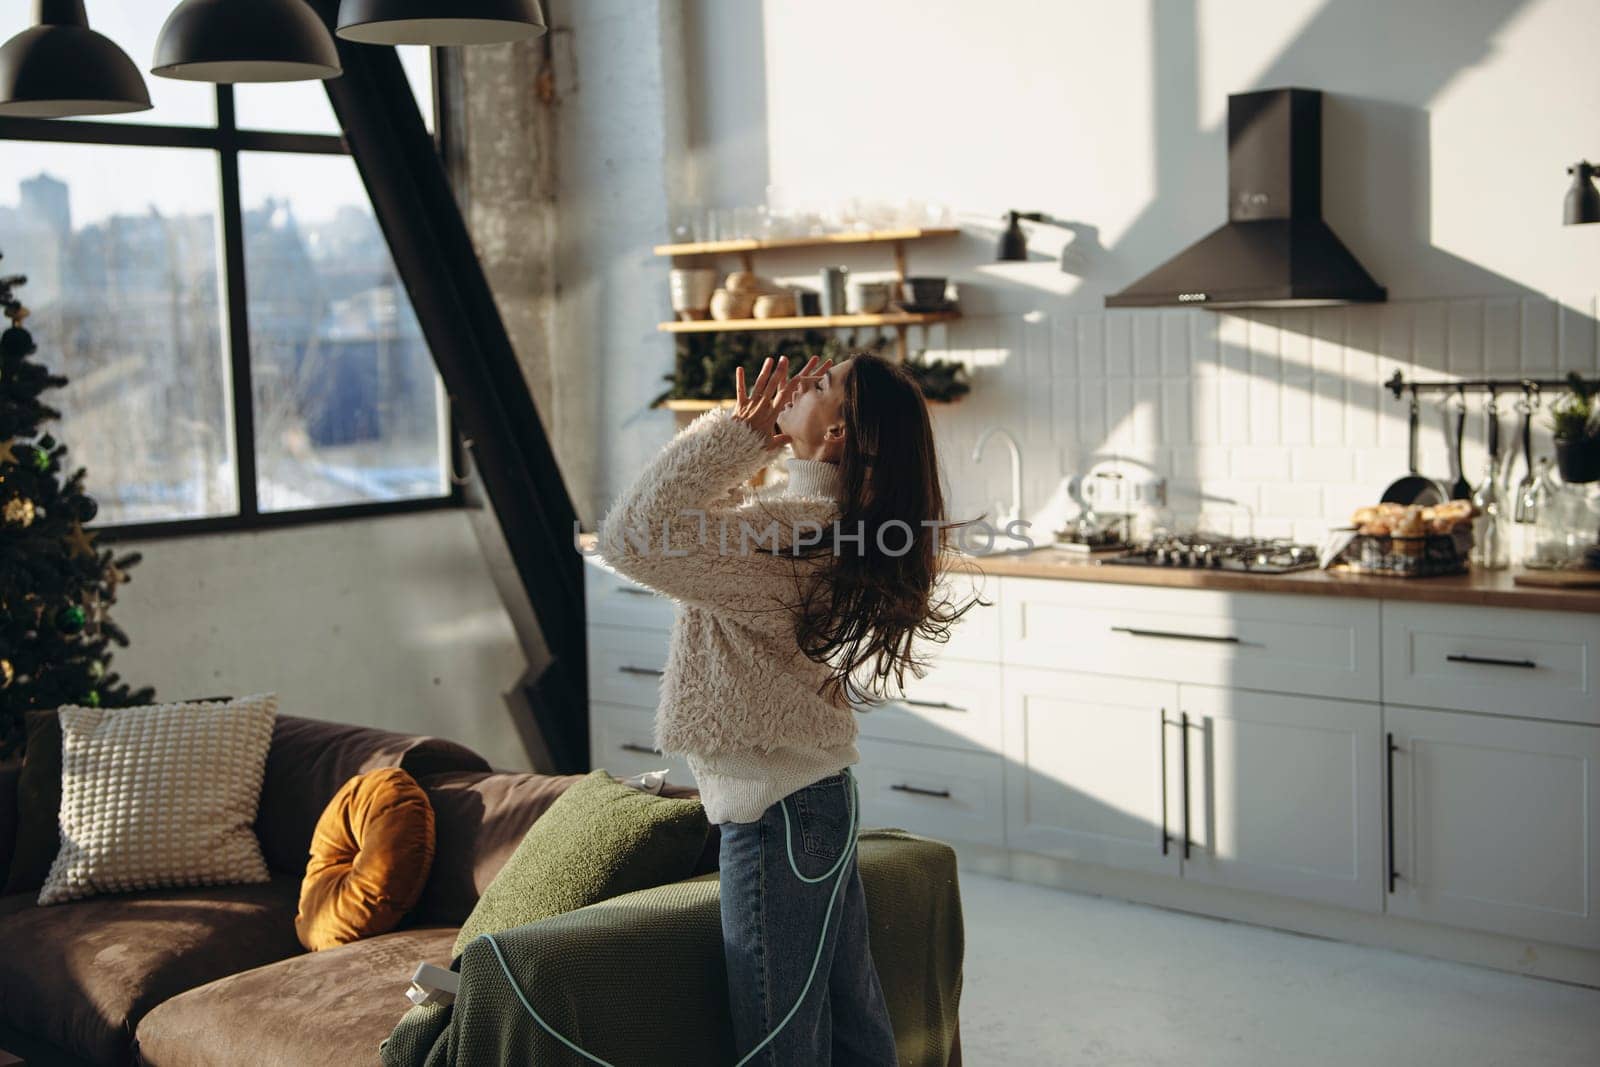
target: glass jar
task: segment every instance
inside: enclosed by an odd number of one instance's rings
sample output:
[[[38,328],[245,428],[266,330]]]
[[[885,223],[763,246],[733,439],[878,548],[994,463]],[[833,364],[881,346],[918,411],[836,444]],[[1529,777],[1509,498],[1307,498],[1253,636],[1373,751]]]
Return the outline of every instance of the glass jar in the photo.
[[[1535,552],[1530,566],[1549,568],[1582,564],[1586,548],[1595,542],[1600,521],[1600,484],[1569,484],[1561,478],[1558,468],[1546,462],[1539,484],[1534,491],[1541,494],[1535,525]]]

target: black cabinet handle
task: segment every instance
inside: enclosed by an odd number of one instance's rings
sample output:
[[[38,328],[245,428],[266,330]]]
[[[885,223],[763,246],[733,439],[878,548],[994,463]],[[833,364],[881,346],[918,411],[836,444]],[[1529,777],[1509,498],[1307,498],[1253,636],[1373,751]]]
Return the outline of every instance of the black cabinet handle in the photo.
[[[946,710],[966,711],[966,708],[943,701],[931,701],[902,698],[901,703],[914,706],[925,707]]]
[[[618,591],[625,594],[638,596],[655,597],[660,595],[651,590],[626,586],[619,586]]]
[[[945,798],[950,797],[949,789],[931,790],[901,783],[894,783],[890,788],[896,790],[921,795]]]
[[[1183,794],[1183,811],[1182,822],[1183,844],[1183,859],[1190,859],[1191,842],[1190,832],[1189,775],[1189,747],[1188,734],[1189,724],[1187,712],[1180,712],[1181,743],[1180,747],[1181,769],[1181,786]]]
[[[1153,630],[1119,626],[1112,626],[1110,630],[1138,637],[1203,642],[1210,643],[1241,644],[1241,639],[1237,636],[1228,635],[1224,636],[1195,634],[1171,631]]]
[[[1165,718],[1165,707],[1160,710],[1158,733],[1159,760],[1161,787],[1161,849],[1163,856],[1169,854],[1170,835],[1168,831],[1167,817],[1168,799],[1167,776],[1167,754],[1165,740],[1165,732],[1169,722]]]
[[[622,742],[619,747],[626,751],[649,754],[659,756],[663,754],[662,751],[651,746],[630,742]]]
[[[634,666],[626,664],[618,667],[619,672],[623,673],[653,676],[664,676],[664,670]]]
[[[1398,749],[1392,732],[1386,735],[1386,822],[1387,840],[1388,892],[1392,895],[1395,891],[1396,880],[1400,877],[1396,869],[1395,854],[1395,831],[1393,770],[1394,762],[1394,754]]]
[[[1523,669],[1537,669],[1538,665],[1535,661],[1524,659],[1518,660],[1489,657],[1481,657],[1465,654],[1451,654],[1446,657],[1449,662],[1518,668]]]

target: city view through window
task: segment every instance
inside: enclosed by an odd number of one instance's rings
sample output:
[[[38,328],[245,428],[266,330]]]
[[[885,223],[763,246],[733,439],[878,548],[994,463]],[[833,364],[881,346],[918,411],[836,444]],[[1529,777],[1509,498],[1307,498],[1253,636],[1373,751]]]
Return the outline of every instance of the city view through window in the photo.
[[[42,362],[71,383],[45,399],[63,413],[48,429],[69,446],[68,465],[88,467],[90,492],[101,504],[95,527],[238,515],[241,505],[224,229],[221,154],[217,149],[11,139],[0,128],[0,271],[29,278],[21,291]],[[237,152],[249,345],[256,502],[261,513],[448,496],[448,428],[442,384],[355,167],[333,138],[321,138],[334,150]],[[332,117],[321,85],[299,86],[278,99],[258,94],[248,111],[252,122],[294,132],[323,133]],[[420,98],[430,100],[425,49],[404,58]]]

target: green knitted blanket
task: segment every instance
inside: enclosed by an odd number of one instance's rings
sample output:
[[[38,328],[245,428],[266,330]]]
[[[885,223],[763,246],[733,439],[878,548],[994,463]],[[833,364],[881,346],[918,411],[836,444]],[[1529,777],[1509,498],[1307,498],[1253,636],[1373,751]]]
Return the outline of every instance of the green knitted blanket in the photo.
[[[460,993],[452,1006],[417,1006],[408,1011],[379,1049],[385,1067],[482,1067],[488,1065],[655,1067],[684,1064],[731,1067],[735,1060],[722,947],[718,875],[714,873],[637,891],[493,935],[500,952],[485,937],[472,941],[459,958]],[[962,977],[964,937],[955,852],[947,845],[897,828],[862,829],[858,842],[859,865],[869,912],[871,949],[890,1010],[902,1066],[946,1067],[954,1039]],[[598,1059],[578,1054],[535,1022],[502,968],[501,956],[525,998],[549,1026]]]

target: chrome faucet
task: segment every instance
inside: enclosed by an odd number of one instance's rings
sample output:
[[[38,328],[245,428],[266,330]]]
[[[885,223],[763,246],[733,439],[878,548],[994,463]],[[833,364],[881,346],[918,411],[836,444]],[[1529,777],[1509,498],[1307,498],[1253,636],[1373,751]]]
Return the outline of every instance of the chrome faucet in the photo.
[[[1012,460],[1011,480],[1012,490],[1012,499],[1010,507],[998,518],[1002,533],[1009,522],[1022,518],[1022,460],[1020,448],[1013,435],[1001,427],[995,426],[983,432],[977,440],[972,456],[973,463],[981,461],[985,446],[991,436],[998,434],[1003,435],[1010,449]]]

